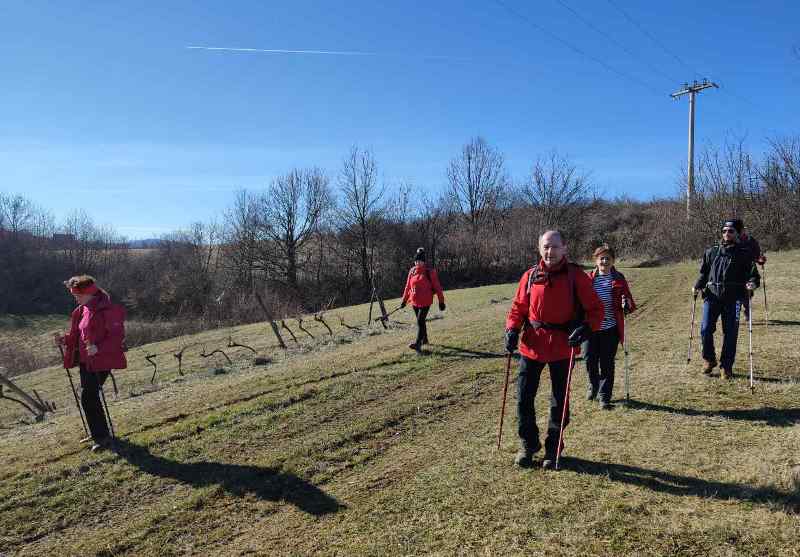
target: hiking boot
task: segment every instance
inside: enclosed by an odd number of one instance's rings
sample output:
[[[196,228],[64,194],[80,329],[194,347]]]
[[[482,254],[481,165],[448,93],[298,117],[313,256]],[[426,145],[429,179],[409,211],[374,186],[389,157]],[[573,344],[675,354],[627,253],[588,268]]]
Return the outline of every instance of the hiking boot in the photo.
[[[409,348],[419,352],[420,349],[416,343],[417,342],[413,342],[408,345]]]
[[[533,446],[524,441],[520,441],[520,448],[515,457],[514,464],[519,467],[526,468],[534,466],[532,456],[541,449],[541,445],[538,443]]]
[[[548,470],[555,469],[556,458],[555,454],[546,453],[543,460],[541,464],[542,468]]]
[[[112,438],[106,437],[95,441],[91,447],[91,452],[96,452],[108,449],[111,447],[112,442]]]
[[[733,374],[731,370],[727,368],[721,367],[720,368],[720,378],[726,380],[732,380],[733,378]]]
[[[595,400],[597,396],[598,390],[591,386],[589,386],[587,390],[586,396],[586,400],[589,401]]]
[[[713,369],[718,365],[716,360],[704,360],[703,373],[704,374],[710,376],[712,372]]]

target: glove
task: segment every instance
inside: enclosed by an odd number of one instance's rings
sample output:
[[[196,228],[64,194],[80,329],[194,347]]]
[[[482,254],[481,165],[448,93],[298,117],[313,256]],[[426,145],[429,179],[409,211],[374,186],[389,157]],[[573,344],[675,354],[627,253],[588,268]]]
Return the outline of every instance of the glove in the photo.
[[[505,340],[506,348],[507,352],[512,353],[517,349],[519,340],[519,331],[512,329],[507,329],[505,336]]]
[[[588,340],[591,332],[590,328],[586,323],[582,324],[572,331],[568,338],[568,344],[572,347],[576,347],[581,345],[584,341]]]
[[[400,309],[401,309],[405,308],[407,304],[406,301],[402,301],[400,305]]]
[[[98,349],[96,345],[92,344],[88,344],[86,348],[87,352],[87,353],[90,357],[94,356],[98,353]]]
[[[446,307],[445,303],[444,302],[440,302],[442,303],[439,303],[439,310],[441,311],[445,311]]]

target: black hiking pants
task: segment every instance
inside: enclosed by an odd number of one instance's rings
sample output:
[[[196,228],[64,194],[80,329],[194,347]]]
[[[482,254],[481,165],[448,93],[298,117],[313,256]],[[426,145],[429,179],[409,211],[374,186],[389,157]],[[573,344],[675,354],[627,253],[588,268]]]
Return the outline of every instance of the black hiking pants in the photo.
[[[562,414],[564,408],[569,360],[562,360],[546,363],[520,356],[519,373],[517,387],[517,395],[518,435],[532,450],[540,446],[539,433],[536,421],[534,402],[539,385],[541,373],[545,365],[549,365],[549,370],[551,385],[550,410],[545,448],[547,455],[555,455],[558,443]],[[569,407],[565,419],[565,428],[569,421]]]
[[[81,402],[89,429],[92,437],[96,442],[109,437],[109,430],[100,394],[100,389],[109,376],[110,371],[90,371],[81,363],[80,368],[81,396]]]
[[[612,397],[615,374],[615,359],[620,339],[617,327],[616,326],[593,333],[589,341],[585,358],[589,381],[592,394],[596,394],[601,402],[610,402]]]
[[[413,309],[415,313],[417,322],[418,330],[416,341],[416,345],[418,349],[421,349],[423,345],[428,343],[428,339],[426,323],[427,316],[431,306],[418,307],[413,305]]]

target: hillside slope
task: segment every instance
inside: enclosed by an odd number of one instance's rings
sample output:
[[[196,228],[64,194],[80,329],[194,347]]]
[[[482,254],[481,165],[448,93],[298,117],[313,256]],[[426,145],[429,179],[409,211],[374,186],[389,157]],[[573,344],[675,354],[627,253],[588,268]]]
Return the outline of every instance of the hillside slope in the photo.
[[[685,366],[693,264],[651,269],[624,269],[641,309],[629,321],[632,403],[607,413],[582,398],[587,378],[579,361],[573,385],[573,412],[562,471],[518,470],[511,465],[516,448],[513,385],[509,397],[502,449],[494,448],[505,361],[502,344],[504,318],[515,284],[448,292],[448,312],[428,325],[433,346],[420,358],[405,346],[413,335],[408,309],[393,330],[343,334],[335,314],[351,325],[366,318],[364,305],[333,312],[328,319],[338,337],[326,340],[321,324],[304,323],[316,339],[297,337],[305,346],[279,355],[263,323],[150,346],[132,355],[132,369],[118,373],[122,399],[109,403],[120,439],[118,453],[91,454],[76,443],[82,432],[63,370],[45,369],[20,380],[58,403],[59,411],[42,424],[12,425],[18,409],[0,401],[0,497],[0,552],[24,555],[397,554],[692,555],[797,555],[800,547],[800,484],[792,484],[791,465],[800,462],[800,296],[792,280],[800,252],[771,255],[767,275],[771,323],[765,328],[761,291],[756,296],[754,336],[757,389],[751,394],[747,384],[747,329],[741,328],[734,383],[702,376],[696,346],[692,366]],[[205,343],[208,351],[225,346],[228,336],[274,358],[267,366],[252,366],[246,349],[231,349],[234,365],[187,350],[181,378],[170,354],[188,342]],[[163,354],[156,387],[148,387],[152,370],[141,357],[147,351]],[[544,378],[537,401],[539,424],[545,423],[550,383]],[[622,361],[620,352],[616,395],[622,395]]]

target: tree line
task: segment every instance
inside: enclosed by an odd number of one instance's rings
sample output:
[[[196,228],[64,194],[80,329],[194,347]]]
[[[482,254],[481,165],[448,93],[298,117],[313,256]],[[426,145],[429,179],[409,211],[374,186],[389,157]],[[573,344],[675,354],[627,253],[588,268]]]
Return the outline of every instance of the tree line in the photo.
[[[597,194],[589,170],[580,168],[567,157],[552,151],[532,161],[530,173],[522,179],[512,180],[501,152],[480,136],[469,140],[446,166],[447,187],[436,196],[407,183],[391,189],[379,179],[379,162],[370,150],[353,146],[334,175],[314,166],[291,169],[273,179],[263,191],[239,191],[214,222],[198,223],[166,235],[148,249],[133,249],[113,228],[96,225],[88,215],[77,211],[61,222],[23,196],[0,193],[0,313],[21,314],[67,312],[73,303],[60,282],[73,274],[90,273],[135,315],[145,319],[194,319],[204,328],[262,319],[252,295],[259,292],[277,317],[366,301],[375,287],[385,297],[399,296],[415,249],[423,245],[447,289],[513,280],[534,262],[536,237],[543,229],[556,227],[564,231],[573,258],[583,259],[601,242],[612,244],[621,258],[652,264],[696,256],[717,237],[721,218],[739,216],[767,250],[776,250],[799,246],[792,229],[800,219],[800,137],[774,138],[763,156],[755,157],[740,140],[705,148],[698,157],[692,215],[687,221],[684,183],[677,183],[674,195],[643,201],[625,197],[610,199]]]

